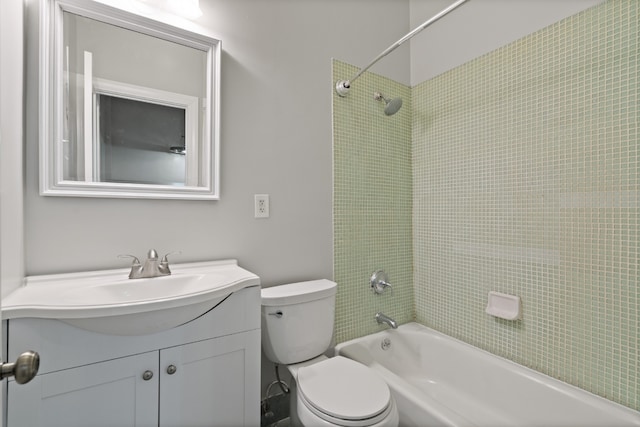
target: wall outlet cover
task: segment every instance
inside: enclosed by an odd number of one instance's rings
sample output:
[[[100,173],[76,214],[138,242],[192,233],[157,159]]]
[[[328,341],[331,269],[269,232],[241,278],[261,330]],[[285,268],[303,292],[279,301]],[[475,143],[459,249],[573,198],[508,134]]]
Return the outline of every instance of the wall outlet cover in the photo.
[[[269,203],[269,194],[254,194],[254,218],[269,218],[270,214]]]

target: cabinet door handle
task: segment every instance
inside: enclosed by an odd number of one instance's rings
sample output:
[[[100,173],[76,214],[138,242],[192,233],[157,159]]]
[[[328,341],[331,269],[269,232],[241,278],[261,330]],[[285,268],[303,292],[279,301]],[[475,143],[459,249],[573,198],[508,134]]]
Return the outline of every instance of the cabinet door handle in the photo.
[[[142,375],[143,380],[148,381],[153,378],[153,372],[150,370],[146,370]]]
[[[172,375],[177,371],[177,369],[175,365],[169,365],[166,370],[167,374]]]

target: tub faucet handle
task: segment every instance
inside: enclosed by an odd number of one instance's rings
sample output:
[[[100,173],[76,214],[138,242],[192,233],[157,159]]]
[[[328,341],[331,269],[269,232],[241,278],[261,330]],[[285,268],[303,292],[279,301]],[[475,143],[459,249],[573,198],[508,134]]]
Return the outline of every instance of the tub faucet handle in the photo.
[[[372,275],[370,279],[370,286],[373,291],[377,294],[381,294],[388,288],[393,293],[392,285],[388,281],[386,273],[382,270],[376,270]]]

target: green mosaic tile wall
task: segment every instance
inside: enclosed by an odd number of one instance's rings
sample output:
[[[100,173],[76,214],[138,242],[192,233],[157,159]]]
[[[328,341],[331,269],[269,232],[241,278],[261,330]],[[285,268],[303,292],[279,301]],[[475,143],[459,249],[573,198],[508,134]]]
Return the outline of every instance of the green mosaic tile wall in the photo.
[[[560,22],[412,88],[413,111],[414,299],[417,321],[445,333],[635,409],[640,410],[639,294],[640,226],[640,67],[640,0],[611,0]],[[484,312],[490,289],[522,296],[523,320],[513,322],[495,319]]]
[[[412,219],[411,130],[411,100],[409,87],[369,72],[361,76],[353,85],[349,96],[342,98],[334,94],[333,104],[334,150],[334,278],[338,284],[336,304],[336,341],[341,342],[384,329],[374,321],[375,312],[381,311],[401,323],[413,320]],[[369,286],[369,280],[374,270],[384,269],[394,290],[381,295],[373,294]],[[401,110],[393,116],[386,116],[383,111],[384,103],[373,99],[374,92],[380,92],[388,98],[402,97],[404,102]],[[337,61],[333,61],[333,81],[347,79],[357,72],[359,68]]]

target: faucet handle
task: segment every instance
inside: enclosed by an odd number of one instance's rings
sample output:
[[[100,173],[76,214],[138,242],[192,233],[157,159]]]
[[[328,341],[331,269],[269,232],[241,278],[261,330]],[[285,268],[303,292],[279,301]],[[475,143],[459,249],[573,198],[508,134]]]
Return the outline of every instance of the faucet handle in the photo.
[[[168,264],[168,256],[171,255],[176,254],[180,254],[183,252],[181,251],[173,251],[164,255],[161,260],[161,263],[165,263]]]
[[[139,266],[141,265],[139,260],[136,256],[128,254],[120,254],[119,253],[118,258],[133,258],[132,266]]]
[[[130,272],[128,277],[131,279],[137,278],[140,273],[142,269],[142,265],[137,257],[129,254],[121,254],[117,256],[119,257],[117,258],[133,258],[133,262],[132,263]]]
[[[370,279],[370,286],[374,293],[378,294],[382,294],[387,288],[391,290],[392,295],[393,291],[392,284],[388,283],[388,279],[386,273],[381,270],[376,270],[372,275]]]
[[[164,255],[160,262],[158,268],[162,275],[170,275],[171,273],[169,266],[168,256],[172,254],[179,254],[182,252],[180,251],[173,251],[175,252],[170,252]]]

